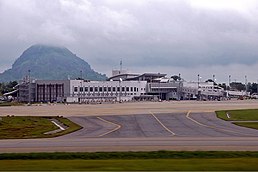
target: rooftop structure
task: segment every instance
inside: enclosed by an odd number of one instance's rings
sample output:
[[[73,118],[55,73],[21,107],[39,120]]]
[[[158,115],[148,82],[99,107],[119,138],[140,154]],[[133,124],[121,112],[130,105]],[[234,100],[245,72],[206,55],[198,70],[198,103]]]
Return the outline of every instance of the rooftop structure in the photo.
[[[208,100],[221,99],[221,97],[225,96],[223,88],[219,87],[212,82],[187,82],[180,78],[180,80],[175,80],[172,78],[167,78],[166,74],[156,73],[130,74],[128,72],[110,77],[107,81],[103,81],[73,80],[39,80],[32,82],[24,81],[20,83],[18,88],[19,92],[19,101],[28,102],[58,102],[79,103],[102,102],[115,102],[139,100],[174,100],[193,99]]]
[[[123,73],[125,74],[120,74],[113,76],[107,79],[110,81],[113,80],[113,81],[117,81],[121,79],[127,81],[142,81],[153,82],[155,79],[165,77],[166,75],[167,74],[153,73],[149,73],[139,74],[135,74]]]

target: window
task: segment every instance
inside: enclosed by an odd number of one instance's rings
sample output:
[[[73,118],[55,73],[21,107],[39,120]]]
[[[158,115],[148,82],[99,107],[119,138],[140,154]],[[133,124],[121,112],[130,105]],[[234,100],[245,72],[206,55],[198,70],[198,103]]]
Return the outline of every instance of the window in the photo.
[[[122,92],[126,91],[125,90],[125,87],[122,87]]]
[[[131,92],[133,92],[133,87],[131,87]]]
[[[104,92],[108,91],[107,90],[107,87],[104,87]]]
[[[108,87],[108,92],[111,92],[111,87]]]
[[[120,87],[117,87],[117,92],[121,91],[120,90]]]
[[[103,87],[99,87],[99,92],[102,92],[103,89],[101,88]]]
[[[136,87],[134,87],[134,92],[136,92]]]
[[[74,92],[78,92],[78,87],[74,87]]]
[[[80,92],[83,92],[83,87],[80,87]]]
[[[98,86],[97,88],[96,86],[94,91],[97,92],[98,92]]]
[[[116,87],[113,87],[113,92],[117,91],[116,90]]]
[[[90,87],[90,92],[93,92],[93,87]]]
[[[126,91],[129,92],[129,87],[126,87]]]
[[[88,92],[88,87],[85,87],[85,92]]]

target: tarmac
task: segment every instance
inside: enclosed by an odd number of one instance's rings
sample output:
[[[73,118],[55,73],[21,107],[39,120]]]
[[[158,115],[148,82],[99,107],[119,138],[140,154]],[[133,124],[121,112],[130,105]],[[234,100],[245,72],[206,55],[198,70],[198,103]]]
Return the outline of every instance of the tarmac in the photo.
[[[61,104],[34,104],[30,106],[23,106],[1,107],[0,110],[0,115],[3,116],[9,115],[22,116],[55,116],[59,115],[67,117],[76,116],[90,116],[117,115],[141,114],[145,114],[151,112],[156,113],[187,113],[188,111],[195,112],[213,112],[217,110],[245,109],[253,109],[258,108],[258,100],[234,100],[232,101],[175,101],[153,102],[129,102],[125,103],[103,104],[71,104],[67,105]]]
[[[258,107],[258,100],[247,100],[245,101],[238,101],[200,102],[196,101],[148,102],[125,103],[119,104],[81,105],[54,105],[7,107],[0,108],[0,115],[23,115],[53,116],[62,115],[81,125],[83,129],[73,133],[55,138],[33,139],[20,139],[0,140],[0,152],[75,152],[116,151],[138,151],[161,150],[182,150],[186,151],[207,150],[215,150],[254,151],[258,151],[258,130],[241,127],[217,118],[214,112],[216,110],[243,109],[253,109]]]

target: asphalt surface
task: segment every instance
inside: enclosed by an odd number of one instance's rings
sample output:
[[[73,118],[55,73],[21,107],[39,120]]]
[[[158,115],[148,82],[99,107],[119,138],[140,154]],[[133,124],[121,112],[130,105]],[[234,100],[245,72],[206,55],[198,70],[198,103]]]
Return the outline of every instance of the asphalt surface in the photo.
[[[69,119],[81,125],[83,129],[74,133],[62,137],[65,138],[83,138],[94,137],[117,138],[131,138],[154,137],[258,137],[258,130],[246,128],[234,125],[230,122],[219,119],[216,117],[215,113],[192,113],[187,113],[163,114],[155,114],[153,113],[147,114],[112,116],[92,117],[70,117]]]
[[[65,117],[80,116],[92,116],[115,115],[123,115],[146,114],[150,112],[157,113],[187,113],[188,111],[201,113],[204,112],[213,112],[217,110],[221,110],[252,109],[256,109],[258,106],[258,100],[231,100],[229,101],[201,101],[203,102],[195,101],[176,101],[154,102],[133,102],[127,103],[105,104],[99,104],[95,105],[87,104],[71,104],[67,105],[63,104],[34,104],[30,106],[20,106],[0,107],[0,115],[7,116],[5,115],[24,116],[54,116],[61,115]]]
[[[206,150],[210,151],[214,150],[227,151],[258,151],[258,138],[256,137],[191,137],[148,137],[146,138],[59,138],[43,139],[11,140],[2,140],[0,143],[0,149],[1,153],[8,152],[82,152],[86,151],[90,152],[105,151],[142,151],[167,150],[190,151],[197,151]]]
[[[246,151],[258,151],[258,130],[250,129],[234,125],[230,122],[222,120],[217,118],[214,112],[206,111],[207,105],[198,105],[204,109],[199,111],[184,108],[186,110],[156,110],[150,109],[141,114],[122,114],[124,113],[112,115],[101,113],[94,115],[89,115],[85,114],[81,111],[79,115],[65,115],[70,119],[84,128],[81,130],[61,137],[45,139],[22,139],[0,140],[0,152],[62,152],[67,151],[80,152],[87,151],[91,152],[100,151],[138,151],[161,150],[182,150],[186,151],[205,150],[223,150]],[[113,111],[117,112],[118,108]]]

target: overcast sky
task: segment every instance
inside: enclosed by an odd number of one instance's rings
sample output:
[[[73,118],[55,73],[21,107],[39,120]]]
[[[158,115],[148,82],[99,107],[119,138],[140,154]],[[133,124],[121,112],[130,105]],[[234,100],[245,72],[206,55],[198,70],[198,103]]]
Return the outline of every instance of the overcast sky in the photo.
[[[170,75],[181,73],[182,77],[189,81],[196,81],[199,73],[204,80],[215,75],[218,82],[228,82],[228,76],[232,74],[232,80],[244,82],[245,74],[250,82],[257,82],[258,76],[258,0],[0,0],[0,73],[9,68],[23,51],[32,45],[40,43],[64,46],[88,62],[94,70],[111,76],[111,69],[119,68],[119,60],[123,59],[123,67],[133,73],[152,72],[166,73]]]

